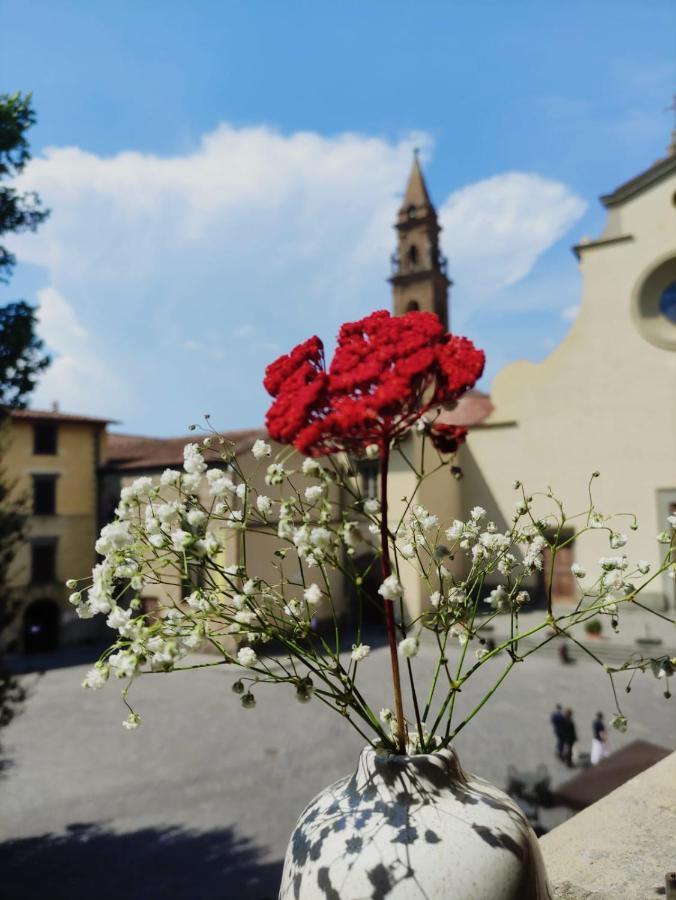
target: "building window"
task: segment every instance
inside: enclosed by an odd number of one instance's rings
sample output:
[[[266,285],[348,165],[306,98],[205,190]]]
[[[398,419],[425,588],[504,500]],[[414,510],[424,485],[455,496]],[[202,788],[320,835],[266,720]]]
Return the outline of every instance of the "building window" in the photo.
[[[40,539],[33,542],[32,547],[31,574],[32,582],[36,584],[41,584],[56,581],[56,556],[57,540],[51,539]]]
[[[409,263],[413,266],[417,265],[418,261],[419,261],[418,250],[416,245],[410,245],[408,252],[408,257]]]
[[[659,306],[660,311],[663,316],[672,323],[676,324],[676,280],[669,285],[665,289],[661,294]]]
[[[379,461],[375,460],[370,460],[362,459],[357,462],[357,467],[359,478],[359,484],[363,499],[365,500],[378,498]]]
[[[56,515],[56,481],[57,479],[55,475],[35,475],[33,478],[33,515]]]
[[[418,301],[414,300],[409,300],[406,307],[406,312],[419,311],[420,307]]]
[[[38,423],[34,424],[34,455],[56,455],[57,451],[57,445],[58,429],[55,423]]]
[[[204,583],[203,571],[202,567],[192,564],[188,564],[187,570],[181,574],[181,600],[185,600],[191,594],[195,591],[203,587]]]
[[[635,286],[632,297],[632,319],[642,337],[654,345],[672,351],[676,351],[676,256],[672,256],[656,267]]]

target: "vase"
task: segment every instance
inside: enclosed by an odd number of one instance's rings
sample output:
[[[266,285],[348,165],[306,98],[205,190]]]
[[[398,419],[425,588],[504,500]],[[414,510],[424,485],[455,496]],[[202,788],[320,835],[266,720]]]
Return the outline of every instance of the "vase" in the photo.
[[[283,900],[493,900],[550,900],[551,896],[537,839],[521,809],[504,793],[486,781],[463,772],[454,750],[446,749],[433,754],[400,756],[369,748],[363,750],[355,773],[339,780],[317,795],[302,813],[293,832],[286,855],[279,898]]]

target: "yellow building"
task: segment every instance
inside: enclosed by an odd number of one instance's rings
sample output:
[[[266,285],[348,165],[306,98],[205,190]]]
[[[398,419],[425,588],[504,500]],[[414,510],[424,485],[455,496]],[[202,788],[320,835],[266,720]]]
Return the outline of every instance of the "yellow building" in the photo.
[[[11,410],[7,422],[6,448],[2,460],[4,475],[12,486],[13,497],[23,499],[29,517],[26,541],[21,544],[8,574],[8,587],[21,606],[4,640],[6,647],[27,652],[52,649],[58,645],[94,636],[100,629],[100,622],[79,620],[67,600],[66,580],[78,573],[86,573],[95,563],[94,545],[99,524],[99,470],[105,461],[107,420],[47,411]]]

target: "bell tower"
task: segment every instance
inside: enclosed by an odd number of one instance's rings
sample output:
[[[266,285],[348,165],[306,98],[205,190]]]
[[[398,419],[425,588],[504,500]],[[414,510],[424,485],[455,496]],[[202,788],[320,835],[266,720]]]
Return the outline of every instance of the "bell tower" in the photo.
[[[447,261],[440,251],[439,242],[440,227],[438,223],[436,211],[431,203],[420,166],[417,151],[415,151],[413,164],[395,227],[398,234],[398,248],[391,258],[392,271],[389,280],[392,285],[394,315],[399,315],[415,310],[435,312],[447,330],[449,328],[448,291],[452,283],[447,276]]]

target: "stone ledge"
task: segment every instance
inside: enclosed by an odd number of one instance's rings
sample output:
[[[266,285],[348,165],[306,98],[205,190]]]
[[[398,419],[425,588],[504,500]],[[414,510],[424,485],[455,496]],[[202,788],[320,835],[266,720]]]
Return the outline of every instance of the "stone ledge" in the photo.
[[[542,837],[541,846],[554,896],[558,900],[653,900],[665,894],[665,874],[676,869],[676,752],[672,754]]]

